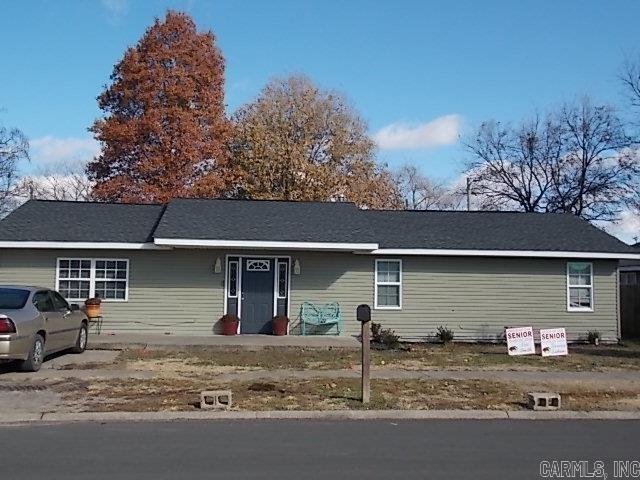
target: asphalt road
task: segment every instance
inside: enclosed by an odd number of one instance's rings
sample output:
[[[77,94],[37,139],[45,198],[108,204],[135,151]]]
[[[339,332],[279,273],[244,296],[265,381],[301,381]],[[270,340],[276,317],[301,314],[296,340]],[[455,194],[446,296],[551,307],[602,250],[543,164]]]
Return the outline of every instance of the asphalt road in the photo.
[[[9,480],[24,479],[206,479],[376,479],[380,478],[417,479],[539,479],[540,462],[544,460],[572,460],[603,461],[609,477],[613,478],[613,460],[640,460],[640,421],[476,421],[462,420],[440,421],[281,421],[216,421],[210,422],[70,424],[0,427],[0,478]]]

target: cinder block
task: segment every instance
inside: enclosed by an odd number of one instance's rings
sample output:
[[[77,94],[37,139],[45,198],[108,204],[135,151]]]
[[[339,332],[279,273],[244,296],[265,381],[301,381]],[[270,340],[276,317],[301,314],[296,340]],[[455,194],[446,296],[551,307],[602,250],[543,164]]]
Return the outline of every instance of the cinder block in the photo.
[[[561,407],[561,398],[558,393],[546,392],[533,392],[528,394],[528,405],[530,409],[542,411],[559,410]]]
[[[232,404],[232,392],[229,390],[217,390],[213,391],[203,391],[200,395],[200,409],[215,409],[228,410]]]

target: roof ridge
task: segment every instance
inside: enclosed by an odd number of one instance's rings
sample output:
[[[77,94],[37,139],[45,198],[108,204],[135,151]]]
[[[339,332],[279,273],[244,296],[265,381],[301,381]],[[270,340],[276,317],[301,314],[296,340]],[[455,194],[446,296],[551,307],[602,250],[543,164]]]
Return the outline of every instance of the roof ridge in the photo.
[[[469,214],[508,214],[531,215],[567,215],[576,216],[568,212],[526,212],[514,210],[470,210],[436,209],[421,210],[423,209],[361,209],[362,211],[375,213],[378,212],[401,212],[422,214],[435,213],[446,213]]]
[[[167,204],[159,203],[149,203],[127,202],[105,202],[94,200],[67,200],[45,199],[30,199],[22,205],[33,202],[46,203],[61,203],[80,204],[109,205],[137,206],[156,206],[161,207]]]
[[[210,201],[233,202],[260,203],[266,203],[270,202],[275,203],[308,204],[335,205],[351,205],[355,206],[355,202],[335,201],[303,200],[268,199],[247,199],[225,198],[209,198],[187,197],[175,197],[169,201],[169,203],[176,201]]]

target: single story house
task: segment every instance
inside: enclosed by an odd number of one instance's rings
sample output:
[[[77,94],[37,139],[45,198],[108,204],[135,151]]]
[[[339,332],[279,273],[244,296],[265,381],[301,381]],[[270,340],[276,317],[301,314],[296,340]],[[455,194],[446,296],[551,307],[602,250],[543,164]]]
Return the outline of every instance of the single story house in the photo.
[[[571,340],[583,339],[589,330],[599,330],[604,340],[614,341],[620,336],[619,289],[619,259],[640,260],[638,251],[573,215],[494,212],[360,210],[352,203],[178,199],[163,205],[49,201],[31,200],[0,221],[0,284],[29,284],[55,288],[72,302],[95,296],[103,298],[103,332],[146,332],[207,335],[220,332],[219,318],[228,311],[241,317],[240,334],[270,333],[270,320],[276,313],[290,316],[290,334],[300,333],[300,309],[304,301],[319,304],[338,302],[344,319],[343,335],[356,335],[360,330],[355,315],[357,304],[371,304],[373,319],[408,340],[432,339],[439,325],[450,328],[458,340],[496,340],[502,338],[504,326],[565,327]]]

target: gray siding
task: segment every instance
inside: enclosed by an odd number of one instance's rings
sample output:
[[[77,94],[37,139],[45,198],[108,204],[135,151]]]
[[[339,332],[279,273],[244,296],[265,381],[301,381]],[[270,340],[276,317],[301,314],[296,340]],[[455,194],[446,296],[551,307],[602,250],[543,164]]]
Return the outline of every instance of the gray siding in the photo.
[[[506,325],[531,325],[535,328],[565,326],[571,339],[584,336],[587,330],[598,329],[606,339],[613,340],[618,336],[616,261],[594,261],[595,312],[566,312],[566,261],[561,259],[515,259],[452,257],[403,257],[403,308],[399,311],[373,310],[373,319],[407,339],[420,340],[432,337],[440,324],[452,328],[457,339],[497,340]],[[213,268],[216,258],[224,259],[227,252],[214,250],[112,251],[27,250],[0,249],[0,283],[34,284],[55,287],[55,266],[57,257],[130,258],[129,301],[120,303],[105,302],[103,332],[121,331],[190,334],[210,334],[216,331],[216,324],[224,309],[224,272],[214,273]],[[355,319],[355,309],[359,303],[374,303],[374,258],[370,256],[339,253],[278,252],[300,262],[301,273],[291,276],[290,318],[292,334],[298,331],[300,304],[305,301],[316,303],[340,302],[345,320],[346,334],[357,335],[360,326]]]
[[[143,332],[193,334],[212,334],[215,323],[223,313],[223,274],[212,273],[216,253],[204,250],[146,251],[114,251],[26,250],[0,249],[0,283],[34,284],[51,288],[55,287],[55,267],[57,257],[102,258],[130,258],[129,285],[129,297],[127,302],[103,302],[103,333],[118,331],[123,332]]]
[[[566,292],[566,261],[562,259],[533,259],[466,257],[414,257],[392,257],[403,259],[402,310],[373,310],[372,320],[396,331],[403,338],[417,340],[433,338],[438,326],[443,325],[453,330],[457,339],[495,340],[501,337],[505,326],[566,327],[570,339],[583,338],[588,330],[599,330],[605,339],[615,340],[618,334],[616,261],[594,261],[594,312],[568,312]],[[373,306],[374,258],[363,255],[323,254],[311,253],[300,255],[301,275],[292,278],[292,317],[298,312],[302,301],[323,302],[339,301],[345,317],[347,334],[356,335],[359,331],[359,325],[355,319],[355,309],[359,303],[368,303]]]

